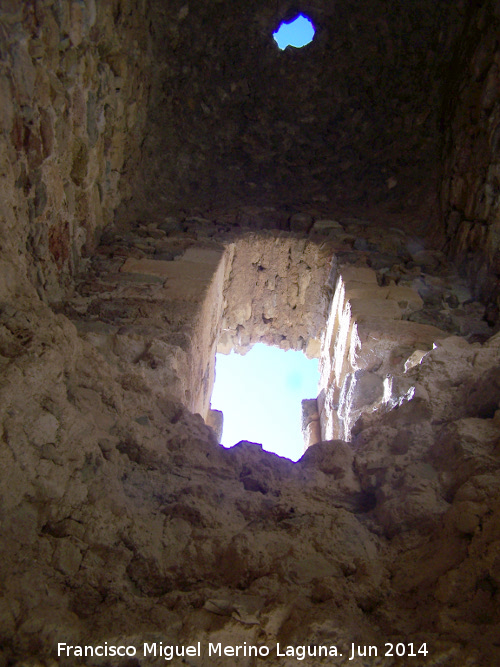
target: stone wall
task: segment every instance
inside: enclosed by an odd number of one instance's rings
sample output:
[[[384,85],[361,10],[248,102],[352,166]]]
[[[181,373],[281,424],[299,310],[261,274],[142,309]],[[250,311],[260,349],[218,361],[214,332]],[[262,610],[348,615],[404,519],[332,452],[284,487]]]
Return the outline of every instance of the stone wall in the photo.
[[[396,406],[398,399],[394,398],[392,387],[444,337],[451,334],[466,336],[470,340],[487,340],[497,329],[486,322],[484,305],[473,300],[472,293],[442,252],[425,250],[421,239],[396,229],[382,232],[368,222],[358,221],[345,225],[332,221],[317,221],[312,229],[311,234],[326,234],[325,244],[335,256],[335,268],[330,278],[331,296],[328,316],[321,334],[320,365],[321,374],[318,401],[323,439],[341,438],[350,441],[352,429],[362,415]],[[352,238],[355,234],[354,247],[346,253],[346,246]]]
[[[447,334],[433,326],[410,321],[402,318],[422,309],[423,302],[417,291],[402,285],[378,286],[376,272],[369,268],[340,267],[329,320],[322,339],[320,394],[320,409],[323,439],[339,438],[350,441],[352,426],[361,413],[379,409],[387,400],[384,390],[384,383],[402,370],[407,359],[418,350],[429,351],[435,342]]]
[[[246,233],[233,243],[234,251],[230,273],[224,294],[225,304],[218,347],[219,352],[227,353],[232,349],[243,354],[254,344],[260,342],[286,350],[291,349],[304,351],[310,358],[319,356],[319,338],[325,326],[327,313],[332,290],[331,280],[335,264],[335,259],[331,245],[324,239],[301,238],[299,234],[273,233]]]
[[[215,358],[222,317],[224,283],[231,266],[231,253],[221,244],[206,238],[201,243],[185,236],[167,237],[163,230],[149,227],[146,237],[136,231],[113,238],[112,242],[99,247],[85,276],[77,283],[75,296],[63,306],[63,311],[75,322],[81,335],[99,349],[112,365],[122,370],[134,368],[136,377],[141,377],[141,382],[161,386],[164,394],[206,418],[213,386]]]
[[[499,79],[500,53],[498,45],[498,33],[500,25],[500,10],[496,2],[485,1],[467,4],[465,28],[456,46],[453,63],[444,92],[442,122],[445,135],[443,173],[441,185],[441,204],[445,225],[446,249],[472,282],[478,295],[490,303],[490,319],[498,317],[498,301],[500,266],[500,213],[499,206],[500,160],[499,156],[500,118],[500,88]]]
[[[113,222],[114,211],[126,191],[124,175],[136,164],[139,153],[149,89],[147,71],[150,64],[147,3],[141,0],[98,2],[77,0],[48,2],[2,2],[0,10],[0,151],[2,190],[2,261],[17,267],[47,298],[58,299],[71,285],[71,278],[83,265],[81,259],[93,253],[103,228]]]

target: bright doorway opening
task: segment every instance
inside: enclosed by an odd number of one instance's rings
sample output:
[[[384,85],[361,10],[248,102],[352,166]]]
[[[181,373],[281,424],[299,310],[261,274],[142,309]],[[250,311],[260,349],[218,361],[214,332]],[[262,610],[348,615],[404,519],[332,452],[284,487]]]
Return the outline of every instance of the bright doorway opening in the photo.
[[[317,397],[319,377],[318,359],[308,359],[301,351],[285,351],[257,343],[245,356],[232,352],[228,355],[216,354],[216,377],[211,402],[211,409],[223,411],[224,423],[221,445],[230,447],[243,440],[259,443],[266,450],[295,461],[301,457],[304,451],[304,442],[301,429],[301,400]]]
[[[313,40],[315,33],[315,29],[311,20],[302,14],[299,14],[296,18],[289,22],[282,22],[277,31],[272,34],[279,47],[282,50],[288,46],[292,46],[296,48],[300,48],[308,44]]]

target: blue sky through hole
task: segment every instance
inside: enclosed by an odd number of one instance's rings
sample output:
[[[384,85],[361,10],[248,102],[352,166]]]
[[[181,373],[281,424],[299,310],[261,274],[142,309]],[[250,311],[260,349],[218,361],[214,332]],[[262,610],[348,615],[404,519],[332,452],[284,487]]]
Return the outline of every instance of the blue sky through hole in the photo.
[[[319,376],[317,359],[309,360],[302,352],[282,350],[257,343],[244,357],[233,352],[229,355],[218,354],[216,358],[216,379],[210,407],[224,412],[224,427],[222,443],[227,448],[242,440],[260,443],[267,450],[296,461],[302,456],[304,446],[301,430],[301,399],[317,397]]]
[[[281,23],[278,30],[272,34],[281,51],[290,45],[298,48],[310,43],[314,37],[315,31],[313,24],[308,18],[300,13],[291,23]]]

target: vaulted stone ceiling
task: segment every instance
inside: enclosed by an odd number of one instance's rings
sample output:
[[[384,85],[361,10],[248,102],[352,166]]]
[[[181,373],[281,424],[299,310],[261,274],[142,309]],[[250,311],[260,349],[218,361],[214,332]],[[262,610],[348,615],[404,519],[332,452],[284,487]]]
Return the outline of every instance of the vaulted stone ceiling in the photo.
[[[351,215],[377,215],[391,213],[416,219],[436,211],[438,166],[442,140],[439,124],[443,89],[453,55],[453,46],[463,20],[455,2],[380,0],[313,1],[268,3],[262,0],[242,0],[229,3],[215,2],[193,5],[182,2],[156,2],[151,4],[152,86],[142,165],[135,185],[136,211],[157,211],[159,201],[165,208],[197,206],[211,209],[244,204],[321,207]],[[293,17],[299,10],[309,15],[318,29],[313,43],[301,49],[290,47],[281,53],[271,36],[281,20]]]

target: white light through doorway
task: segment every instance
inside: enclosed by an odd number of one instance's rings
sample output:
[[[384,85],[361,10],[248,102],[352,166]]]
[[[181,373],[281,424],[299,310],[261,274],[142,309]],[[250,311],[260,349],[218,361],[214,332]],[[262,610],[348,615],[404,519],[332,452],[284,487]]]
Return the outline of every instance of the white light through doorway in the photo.
[[[267,450],[295,461],[303,455],[304,445],[301,429],[301,399],[316,398],[319,378],[318,360],[308,360],[302,352],[282,350],[257,343],[244,357],[233,352],[229,355],[218,354],[216,360],[216,379],[210,407],[224,412],[223,446],[230,447],[242,440],[260,443]]]
[[[310,43],[314,37],[315,31],[313,24],[306,16],[299,14],[294,20],[288,23],[281,23],[278,30],[272,34],[279,47],[282,50],[288,46],[292,46],[298,48],[302,47]]]

